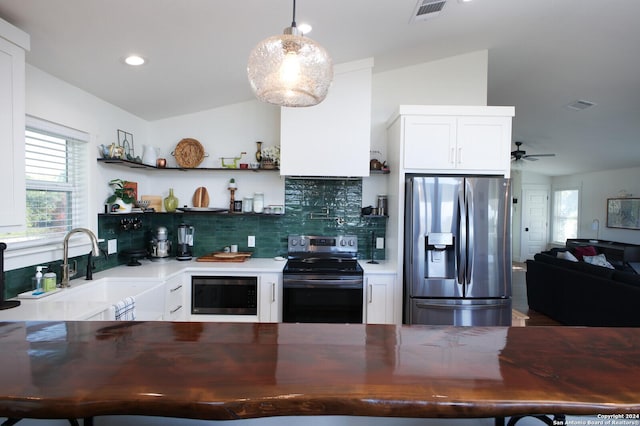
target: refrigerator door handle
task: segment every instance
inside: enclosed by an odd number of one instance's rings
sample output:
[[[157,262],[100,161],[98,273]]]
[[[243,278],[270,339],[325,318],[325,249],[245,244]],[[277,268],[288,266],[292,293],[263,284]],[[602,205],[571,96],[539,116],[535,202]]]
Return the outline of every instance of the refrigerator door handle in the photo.
[[[458,192],[458,225],[459,232],[457,245],[458,247],[456,252],[457,262],[457,280],[458,284],[466,284],[466,278],[467,248],[467,234],[466,211],[466,206],[464,196],[464,182],[460,186]]]
[[[470,285],[473,271],[475,238],[474,237],[474,223],[473,221],[475,216],[474,197],[473,189],[469,181],[465,179],[465,189],[466,193],[465,195],[467,211],[466,210],[467,233],[467,262],[465,267],[466,279],[465,283]]]

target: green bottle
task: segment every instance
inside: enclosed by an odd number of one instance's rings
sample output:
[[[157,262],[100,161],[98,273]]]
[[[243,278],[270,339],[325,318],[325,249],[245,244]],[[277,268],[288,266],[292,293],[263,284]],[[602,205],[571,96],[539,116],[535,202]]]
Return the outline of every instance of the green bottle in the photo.
[[[169,188],[169,194],[164,200],[164,207],[166,212],[175,212],[178,206],[179,201],[177,197],[175,197],[173,192],[173,188]]]

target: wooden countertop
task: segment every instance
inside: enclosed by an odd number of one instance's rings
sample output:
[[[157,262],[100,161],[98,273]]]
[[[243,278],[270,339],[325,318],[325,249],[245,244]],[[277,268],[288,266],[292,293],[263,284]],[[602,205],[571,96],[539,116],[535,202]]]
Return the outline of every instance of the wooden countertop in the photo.
[[[207,419],[232,419],[287,415],[359,415],[393,417],[490,417],[523,414],[561,413],[570,415],[640,413],[640,329],[549,327],[482,328],[370,325],[272,324],[140,322],[78,322],[0,322],[0,417],[30,418],[77,418],[111,414],[132,414]]]

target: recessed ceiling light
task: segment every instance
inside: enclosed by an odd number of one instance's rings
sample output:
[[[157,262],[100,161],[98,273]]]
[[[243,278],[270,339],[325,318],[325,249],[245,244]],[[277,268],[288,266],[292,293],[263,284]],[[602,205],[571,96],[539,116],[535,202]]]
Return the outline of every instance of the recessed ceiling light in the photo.
[[[125,58],[125,63],[132,66],[139,66],[144,64],[145,63],[145,59],[140,56],[136,55],[131,55]]]

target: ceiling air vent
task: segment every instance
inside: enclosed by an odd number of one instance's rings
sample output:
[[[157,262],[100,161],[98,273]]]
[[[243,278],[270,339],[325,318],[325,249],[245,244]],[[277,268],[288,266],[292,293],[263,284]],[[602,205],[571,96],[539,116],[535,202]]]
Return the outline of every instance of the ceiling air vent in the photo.
[[[565,106],[569,109],[576,111],[581,111],[596,105],[595,103],[584,100],[577,100]]]
[[[447,0],[418,0],[418,1],[411,19],[411,22],[420,21],[432,18],[436,16],[440,13],[444,6]]]

